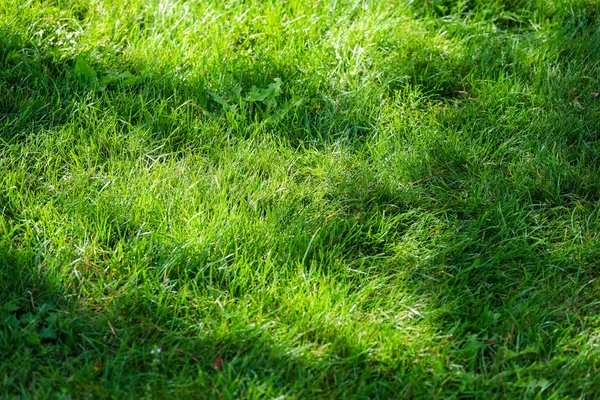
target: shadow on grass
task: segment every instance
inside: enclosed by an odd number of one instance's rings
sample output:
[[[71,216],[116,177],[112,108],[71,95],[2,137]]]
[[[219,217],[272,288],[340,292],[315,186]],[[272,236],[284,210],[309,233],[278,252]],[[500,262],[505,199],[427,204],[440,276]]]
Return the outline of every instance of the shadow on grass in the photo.
[[[535,206],[518,197],[505,197],[499,207],[490,202],[483,207],[455,200],[462,189],[453,189],[455,182],[468,179],[468,168],[441,154],[438,165],[449,163],[451,173],[439,173],[405,191],[386,183],[364,186],[351,179],[341,182],[331,198],[363,199],[351,205],[332,225],[348,227],[338,232],[340,244],[347,236],[347,263],[384,254],[390,260],[365,272],[381,275],[398,272],[402,265],[415,265],[412,271],[404,271],[415,294],[429,296],[441,327],[456,327],[452,361],[463,363],[468,371],[491,376],[502,371],[485,371],[499,357],[526,367],[551,360],[560,339],[553,332],[554,327],[577,329],[571,321],[581,321],[597,310],[591,306],[598,253],[592,242],[585,249],[551,249],[551,244],[528,239],[524,229],[536,215]],[[63,285],[60,278],[44,274],[46,260],[24,250],[0,246],[3,311],[3,352],[7,388],[14,393],[25,392],[33,380],[43,390],[43,379],[51,376],[55,392],[74,389],[83,394],[106,396],[149,384],[152,395],[168,390],[169,380],[184,376],[191,387],[176,389],[183,393],[193,393],[194,387],[242,397],[239,379],[256,390],[303,393],[302,380],[326,390],[336,388],[346,394],[361,392],[350,383],[359,373],[365,377],[361,382],[380,381],[364,391],[386,397],[399,394],[403,377],[413,373],[410,365],[383,366],[363,355],[342,337],[326,335],[316,339],[330,344],[343,367],[289,354],[289,349],[274,342],[262,329],[239,326],[232,334],[222,327],[221,331],[192,328],[172,311],[145,298],[125,297],[115,310],[97,309],[79,302],[86,295]],[[128,87],[116,85],[101,92],[78,80],[73,71],[75,60],[57,62],[51,55],[41,54],[10,34],[1,41],[0,60],[4,68],[0,104],[3,110],[0,136],[8,142],[26,140],[40,129],[57,128],[76,121],[82,103],[66,99],[90,99],[119,119],[147,130],[152,140],[166,145],[164,152],[176,152],[193,144],[194,136],[205,125],[199,124],[193,129],[181,128],[179,107],[193,107],[198,122],[207,120],[237,138],[249,138],[261,129],[273,130],[286,125],[285,138],[292,147],[313,141],[324,145],[339,137],[361,138],[377,119],[376,113],[345,115],[314,87],[305,88],[304,101],[294,108],[270,110],[267,104],[239,105],[253,87],[266,88],[278,78],[284,81],[295,73],[268,62],[241,66],[231,73],[232,87],[212,88],[202,82],[198,87],[180,87],[148,78]],[[429,214],[432,220],[416,227],[417,217],[379,236],[372,218],[385,210],[388,216],[412,211]],[[426,241],[420,249],[405,249],[413,234]],[[318,264],[318,257],[300,252],[295,258]],[[218,355],[226,361],[222,373],[212,367]],[[294,97],[284,91],[278,103],[294,104]],[[444,198],[433,198],[435,186],[448,189]],[[224,284],[218,290],[227,290],[227,276],[216,279]],[[110,386],[101,389],[88,382],[104,382]],[[589,370],[595,365],[592,359],[580,369]],[[217,389],[209,388],[214,380],[224,385]],[[167,247],[162,250],[167,258],[173,252]],[[566,220],[571,210],[558,216]],[[158,357],[156,342],[163,347]],[[262,383],[272,381],[273,389]],[[170,112],[152,111],[157,107]]]
[[[405,360],[392,369],[374,360],[334,333],[336,329],[330,329],[331,335],[318,338],[329,355],[310,359],[273,340],[268,325],[257,326],[249,321],[213,321],[198,319],[198,325],[190,325],[187,306],[180,308],[160,301],[161,293],[157,287],[155,299],[140,294],[134,288],[103,304],[95,304],[86,300],[86,294],[74,284],[66,285],[59,275],[48,275],[49,261],[30,252],[3,243],[0,247],[0,334],[0,371],[3,377],[0,387],[6,396],[57,396],[74,395],[78,397],[110,398],[142,394],[154,397],[163,395],[237,397],[294,395],[375,394],[385,397],[401,394],[397,381],[406,376],[410,367]],[[212,300],[203,306],[218,307]],[[208,285],[206,290],[216,290],[214,286]]]
[[[359,138],[373,127],[375,115],[361,115],[338,108],[318,87],[305,86],[302,93],[291,93],[286,86],[286,80],[296,76],[297,72],[269,60],[253,62],[240,58],[227,65],[220,66],[224,71],[218,84],[199,78],[192,83],[185,84],[164,78],[146,69],[144,63],[128,63],[127,67],[136,72],[142,71],[135,81],[125,84],[117,77],[104,84],[101,78],[115,76],[124,71],[108,71],[97,65],[96,77],[83,76],[76,68],[78,58],[66,59],[53,52],[39,49],[10,32],[3,32],[0,51],[0,62],[3,68],[0,84],[0,106],[3,112],[0,122],[0,137],[7,142],[24,139],[42,129],[54,129],[69,124],[76,124],[91,109],[112,117],[118,122],[116,130],[144,129],[148,138],[164,146],[164,152],[174,152],[196,145],[200,130],[216,128],[236,138],[245,138],[279,129],[282,135],[281,139],[295,146],[311,142],[328,142],[337,138]],[[283,88],[274,87],[279,80],[283,80]],[[189,124],[182,124],[182,118],[186,118]]]
[[[13,395],[47,394],[52,392],[57,396],[75,393],[82,396],[109,397],[136,393],[143,387],[153,396],[169,392],[192,395],[198,390],[223,396],[245,397],[245,387],[259,394],[314,393],[320,387],[324,396],[331,391],[348,394],[362,392],[388,397],[397,392],[395,372],[362,354],[343,338],[332,334],[317,338],[334,359],[309,359],[290,353],[290,348],[274,342],[264,329],[241,325],[232,329],[225,326],[214,329],[193,327],[170,309],[135,293],[105,304],[96,304],[88,297],[83,284],[66,283],[60,273],[70,268],[49,256],[52,251],[21,249],[16,241],[0,246],[1,321],[3,393]],[[79,118],[88,106],[110,113],[118,120],[128,121],[120,128],[126,130],[133,125],[146,130],[150,140],[165,146],[163,151],[169,154],[194,145],[194,133],[203,128],[202,122],[186,132],[176,111],[185,106],[194,110],[197,120],[217,125],[233,137],[243,139],[257,133],[235,128],[249,123],[256,130],[273,130],[285,125],[285,139],[293,147],[315,142],[319,147],[340,138],[361,139],[376,116],[346,115],[315,87],[308,87],[295,107],[269,109],[269,105],[260,103],[235,107],[254,87],[266,88],[278,78],[284,80],[292,73],[268,62],[239,66],[239,71],[232,71],[233,87],[213,88],[211,96],[207,87],[178,87],[150,78],[126,87],[117,83],[101,91],[74,73],[75,60],[57,61],[55,55],[41,52],[14,35],[7,34],[0,39],[0,64],[3,68],[0,83],[0,137],[6,145],[34,140],[39,131],[59,130],[68,125],[82,124]],[[3,216],[10,225],[21,212],[0,197]],[[124,230],[123,237],[130,239],[138,227],[123,227],[115,220],[115,231]],[[284,91],[278,104],[294,103],[293,95]],[[223,275],[216,286],[216,290],[227,290],[227,277]],[[224,369],[218,372],[214,366],[216,356],[224,358]],[[116,234],[102,244],[109,248],[115,247]],[[182,381],[182,387],[173,390],[170,380]],[[172,249],[165,246],[163,260],[171,257]],[[362,388],[354,381],[358,373],[361,377]],[[313,261],[312,255],[304,256],[307,262]]]

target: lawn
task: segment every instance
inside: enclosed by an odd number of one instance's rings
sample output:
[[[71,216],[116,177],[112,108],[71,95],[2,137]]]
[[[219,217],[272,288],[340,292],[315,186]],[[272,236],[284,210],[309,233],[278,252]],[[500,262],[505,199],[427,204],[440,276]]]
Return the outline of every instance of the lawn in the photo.
[[[324,398],[600,398],[600,3],[596,0],[226,0],[4,0],[0,2],[0,398],[258,398],[299,399]]]

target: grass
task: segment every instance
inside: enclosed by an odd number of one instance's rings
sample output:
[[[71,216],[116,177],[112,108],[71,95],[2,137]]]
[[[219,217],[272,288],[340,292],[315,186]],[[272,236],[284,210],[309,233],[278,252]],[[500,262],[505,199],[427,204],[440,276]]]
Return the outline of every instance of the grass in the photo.
[[[0,388],[5,398],[207,398],[600,398],[600,9],[597,0],[229,1],[139,0],[8,0],[0,3]]]

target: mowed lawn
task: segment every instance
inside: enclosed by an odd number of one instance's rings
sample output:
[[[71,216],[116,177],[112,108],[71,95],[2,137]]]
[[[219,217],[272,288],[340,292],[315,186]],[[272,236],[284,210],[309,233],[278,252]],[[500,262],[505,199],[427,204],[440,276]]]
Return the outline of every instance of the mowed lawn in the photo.
[[[4,0],[0,2],[0,398],[237,398],[246,399],[381,398],[600,398],[600,3],[595,0],[267,0]]]

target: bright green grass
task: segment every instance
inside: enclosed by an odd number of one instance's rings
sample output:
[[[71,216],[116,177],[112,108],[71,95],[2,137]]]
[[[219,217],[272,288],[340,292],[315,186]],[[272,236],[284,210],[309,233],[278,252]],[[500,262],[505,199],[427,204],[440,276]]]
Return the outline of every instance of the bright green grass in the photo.
[[[600,90],[600,4],[596,0],[366,1],[3,0],[0,6],[0,396],[32,398],[207,398],[600,398]]]

